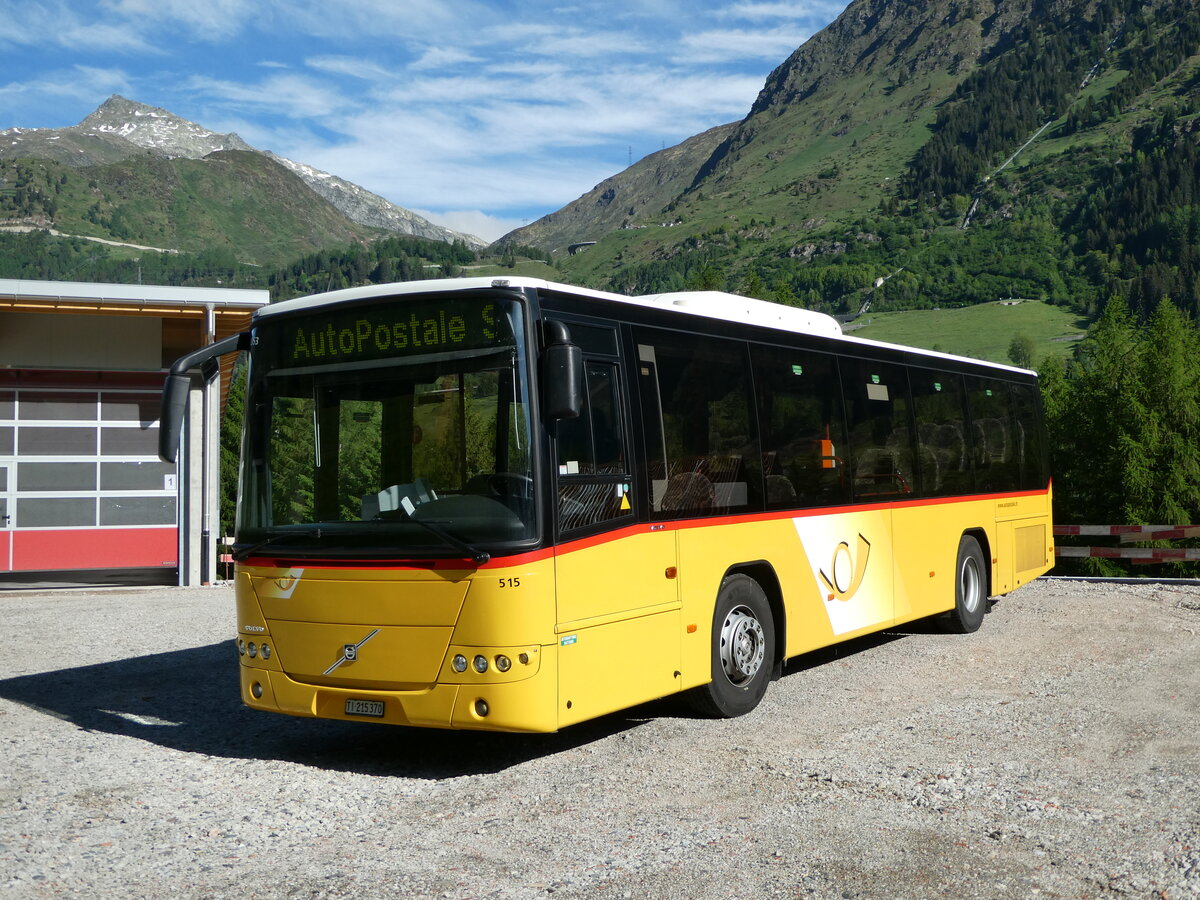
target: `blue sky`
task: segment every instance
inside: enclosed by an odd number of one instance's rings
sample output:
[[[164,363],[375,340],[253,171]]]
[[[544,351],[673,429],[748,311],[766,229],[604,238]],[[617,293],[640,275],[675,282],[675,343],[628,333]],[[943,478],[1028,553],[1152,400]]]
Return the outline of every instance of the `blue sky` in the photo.
[[[342,176],[437,222],[490,239],[565,205],[635,160],[704,130],[745,116],[769,72],[844,9],[847,0],[713,2],[709,0],[610,0],[604,3],[496,0],[0,0],[0,127],[55,128],[76,124],[113,93],[167,110],[216,131],[235,131],[253,145]]]

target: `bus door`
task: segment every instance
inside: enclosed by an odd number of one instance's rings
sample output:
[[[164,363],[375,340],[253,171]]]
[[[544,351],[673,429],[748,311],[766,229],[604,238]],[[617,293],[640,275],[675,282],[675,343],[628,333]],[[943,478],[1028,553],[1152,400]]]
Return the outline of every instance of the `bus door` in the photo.
[[[0,463],[0,572],[11,571],[12,553],[12,513],[13,509],[9,489],[9,465]]]
[[[675,534],[659,526],[636,523],[634,475],[629,437],[629,407],[615,329],[568,323],[574,341],[584,349],[586,392],[584,407],[579,418],[557,422],[555,439],[557,511],[556,579],[561,695],[560,717],[563,724],[671,693],[678,688],[679,638]]]

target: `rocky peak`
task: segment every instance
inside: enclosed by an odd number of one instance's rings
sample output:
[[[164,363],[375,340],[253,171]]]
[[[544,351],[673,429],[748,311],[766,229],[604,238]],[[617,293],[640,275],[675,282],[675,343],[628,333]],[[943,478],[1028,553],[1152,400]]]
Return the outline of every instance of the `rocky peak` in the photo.
[[[141,147],[159,152],[168,157],[200,158],[221,150],[237,150],[250,151],[254,149],[235,133],[218,134],[160,108],[153,107],[113,95],[75,127],[90,133],[115,135]]]

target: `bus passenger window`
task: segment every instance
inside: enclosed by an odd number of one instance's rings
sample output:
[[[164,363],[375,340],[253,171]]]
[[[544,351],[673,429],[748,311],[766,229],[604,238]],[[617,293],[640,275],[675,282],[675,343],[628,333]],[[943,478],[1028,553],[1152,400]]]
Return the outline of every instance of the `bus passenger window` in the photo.
[[[1039,490],[1045,488],[1050,478],[1047,453],[1040,426],[1041,416],[1040,399],[1037,386],[1030,384],[1015,384],[1011,385],[1017,454],[1017,459],[1020,469],[1019,487],[1023,490]]]
[[[761,457],[751,424],[749,374],[744,344],[717,338],[686,336],[640,328],[637,332],[642,403],[647,447],[647,473],[650,481],[652,515],[656,518],[677,518],[717,514],[762,507]]]
[[[942,496],[970,493],[974,486],[966,423],[965,396],[962,375],[921,369],[911,369],[910,373],[913,395],[914,412],[917,424],[918,456],[922,494],[926,496]]]
[[[849,423],[854,496],[856,500],[896,498],[911,495],[915,489],[908,378],[908,372],[901,366],[864,360],[842,359],[842,382]]]
[[[846,446],[842,406],[834,357],[824,354],[755,346],[752,352],[760,425],[762,432],[766,503],[768,509],[785,509],[837,504],[849,498],[846,476]]]
[[[1024,449],[1011,415],[1008,383],[994,379],[970,377],[966,380],[971,418],[971,444],[976,476],[976,489],[982,492],[1018,490],[1021,485],[1020,456]]]

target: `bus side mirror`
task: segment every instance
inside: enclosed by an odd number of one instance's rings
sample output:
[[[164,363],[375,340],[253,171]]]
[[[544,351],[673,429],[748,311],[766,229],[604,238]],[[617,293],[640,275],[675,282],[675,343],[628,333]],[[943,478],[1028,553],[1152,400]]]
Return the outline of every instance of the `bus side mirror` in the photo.
[[[167,375],[163,388],[161,403],[159,438],[159,455],[161,460],[175,463],[177,454],[184,413],[187,403],[191,380],[187,375]]]
[[[219,357],[223,355],[249,349],[251,338],[250,332],[243,332],[223,339],[187,354],[175,361],[164,381],[160,412],[159,455],[163,461],[172,463],[176,461],[183,420],[186,409],[191,380],[186,373],[190,370],[199,368],[205,382],[215,379],[220,374]]]
[[[543,411],[547,419],[554,420],[578,417],[583,409],[584,371],[582,350],[570,340],[569,331],[562,322],[546,322],[547,345],[543,354],[542,381]]]

